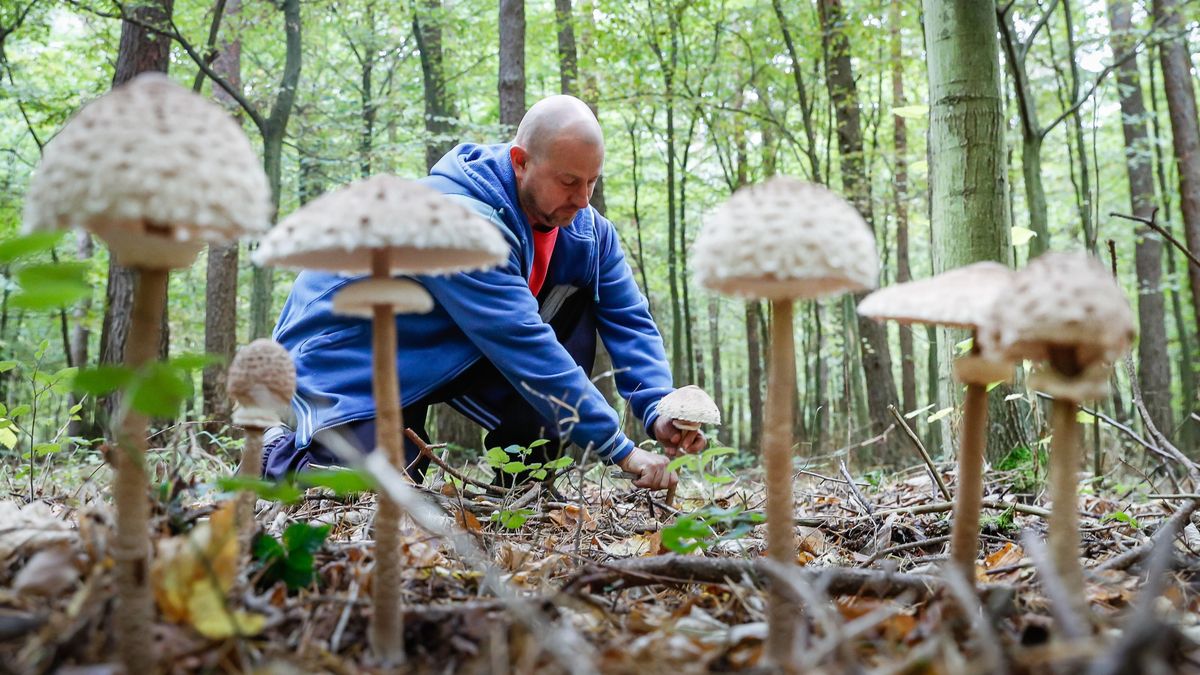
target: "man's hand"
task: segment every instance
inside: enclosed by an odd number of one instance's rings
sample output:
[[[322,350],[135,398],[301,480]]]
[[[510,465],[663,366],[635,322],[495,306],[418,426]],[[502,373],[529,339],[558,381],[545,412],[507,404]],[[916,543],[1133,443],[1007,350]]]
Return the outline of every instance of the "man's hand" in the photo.
[[[618,465],[622,470],[639,476],[634,482],[635,486],[652,489],[666,489],[674,487],[678,480],[676,473],[666,470],[670,460],[665,456],[635,447]]]
[[[660,415],[655,421],[653,429],[656,440],[664,447],[668,457],[673,458],[686,454],[693,454],[701,452],[706,448],[707,441],[702,431],[698,430],[682,430],[675,427],[672,420]]]

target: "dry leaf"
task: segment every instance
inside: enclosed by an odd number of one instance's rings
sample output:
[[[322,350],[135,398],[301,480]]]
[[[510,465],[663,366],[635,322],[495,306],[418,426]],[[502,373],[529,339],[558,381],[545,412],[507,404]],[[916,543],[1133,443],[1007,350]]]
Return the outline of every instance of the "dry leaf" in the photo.
[[[571,504],[561,509],[555,509],[549,513],[550,520],[560,527],[573,529],[577,527],[581,518],[582,520],[584,529],[591,531],[596,529],[596,525],[595,521],[585,507],[581,508],[579,505]]]
[[[458,525],[465,530],[471,533],[479,533],[482,529],[481,523],[475,515],[469,511],[465,510],[460,510],[455,515],[455,519]]]
[[[40,551],[32,556],[13,581],[13,590],[20,594],[51,597],[60,595],[73,586],[79,579],[79,572],[75,565],[75,555],[69,546],[60,545]]]
[[[627,538],[603,544],[602,547],[604,551],[617,558],[644,557],[658,555],[665,552],[661,543],[661,533],[657,531],[649,534],[636,534]]]
[[[37,501],[22,505],[19,501],[0,501],[0,523],[5,524],[0,530],[0,562],[19,552],[32,552],[51,545],[65,543],[72,543],[77,539],[77,535],[70,524],[56,515],[47,504]]]
[[[253,635],[259,632],[265,623],[265,616],[239,611],[230,611],[225,598],[236,579],[238,560],[238,532],[234,522],[235,502],[230,501],[214,512],[208,521],[201,522],[187,534],[160,541],[157,555],[151,570],[151,578],[156,601],[166,617],[176,622],[190,624],[201,634],[211,639],[222,639],[238,635]]]

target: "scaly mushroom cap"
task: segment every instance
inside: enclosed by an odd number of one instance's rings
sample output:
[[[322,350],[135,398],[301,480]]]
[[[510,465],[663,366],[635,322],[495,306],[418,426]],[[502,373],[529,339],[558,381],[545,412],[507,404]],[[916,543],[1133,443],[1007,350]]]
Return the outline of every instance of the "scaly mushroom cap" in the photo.
[[[680,422],[692,424],[688,426],[681,426],[677,424],[681,428],[697,428],[702,424],[721,425],[721,414],[715,402],[705,391],[694,385],[688,385],[673,391],[662,398],[657,405],[658,415]]]
[[[430,312],[433,308],[433,298],[422,285],[412,280],[390,278],[386,279],[366,278],[349,284],[338,291],[333,298],[333,310],[335,314],[367,318],[373,318],[373,306],[381,304],[391,305],[394,314],[422,314]]]
[[[1014,361],[1024,359],[1038,361],[1050,359],[1052,349],[1057,355],[1068,349],[1081,369],[1098,362],[1111,363],[1128,349],[1136,333],[1132,311],[1125,296],[1107,268],[1097,260],[1082,253],[1046,253],[1015,273],[1012,288],[993,306],[977,332],[985,356],[995,356]]]
[[[176,84],[163,74],[146,72],[84,106],[46,146],[26,197],[23,221],[25,232],[81,227],[103,239],[118,262],[126,266],[157,269],[187,267],[206,243],[224,243],[268,230],[272,205],[268,183],[260,160],[239,125],[222,107]]]
[[[1000,263],[984,261],[950,270],[930,278],[896,284],[869,294],[858,305],[858,314],[877,320],[893,320],[902,323],[915,323],[974,329],[980,325],[996,300],[1012,287],[1014,272]]]
[[[695,242],[691,259],[697,279],[703,286],[723,293],[750,298],[775,299],[813,298],[850,291],[874,288],[878,272],[878,258],[872,233],[856,209],[826,187],[779,175],[760,184],[739,189],[729,200],[710,215]]]
[[[254,258],[256,264],[298,269],[315,269],[361,274],[371,272],[372,252],[387,250],[392,274],[438,274],[489,267],[505,262],[510,251],[504,236],[495,225],[438,192],[420,183],[388,175],[380,175],[356,182],[314,200],[282,221],[262,240]]]
[[[239,349],[229,367],[227,378],[227,391],[231,399],[237,403],[238,407],[233,416],[234,423],[244,427],[267,428],[278,424],[287,412],[296,389],[296,371],[291,356],[283,346],[271,339],[258,339]]]

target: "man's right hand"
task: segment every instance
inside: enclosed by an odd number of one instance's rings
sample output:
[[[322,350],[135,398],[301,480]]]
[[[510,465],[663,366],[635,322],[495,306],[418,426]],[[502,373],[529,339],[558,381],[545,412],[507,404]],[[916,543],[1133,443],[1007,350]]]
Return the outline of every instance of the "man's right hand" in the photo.
[[[670,460],[665,456],[636,447],[617,465],[624,471],[639,475],[633,484],[642,488],[656,489],[667,489],[675,486],[678,481],[677,475],[667,469]]]

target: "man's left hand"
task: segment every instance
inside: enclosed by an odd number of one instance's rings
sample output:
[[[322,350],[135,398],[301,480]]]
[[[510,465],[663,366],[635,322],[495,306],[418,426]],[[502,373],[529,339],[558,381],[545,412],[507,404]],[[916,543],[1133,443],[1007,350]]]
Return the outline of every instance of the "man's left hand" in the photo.
[[[662,445],[667,455],[672,458],[687,454],[693,454],[701,452],[707,447],[707,441],[702,431],[698,430],[682,430],[674,426],[672,420],[660,415],[655,421],[653,429],[656,440]]]

